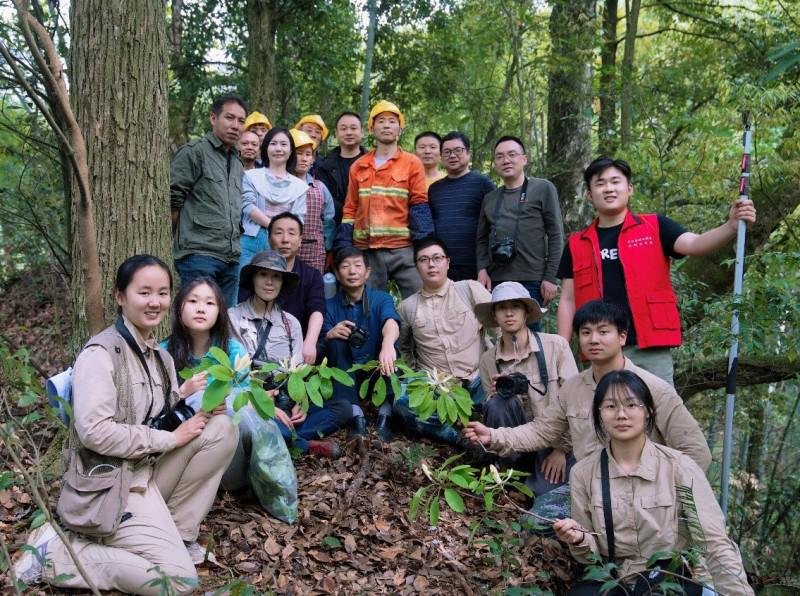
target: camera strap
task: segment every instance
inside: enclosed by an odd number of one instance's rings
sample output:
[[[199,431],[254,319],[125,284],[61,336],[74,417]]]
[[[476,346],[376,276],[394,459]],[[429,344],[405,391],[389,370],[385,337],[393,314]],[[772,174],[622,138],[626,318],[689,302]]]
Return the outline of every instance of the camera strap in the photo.
[[[269,361],[266,350],[266,344],[273,326],[272,320],[267,319],[259,319],[259,326],[257,332],[258,342],[257,347],[252,359],[257,360]],[[290,361],[293,357],[293,351],[294,343],[288,318],[283,310],[277,304],[273,307],[279,309],[283,325],[287,334],[289,346],[289,353]]]
[[[154,401],[154,383],[143,353],[124,322],[123,317],[119,315],[115,323],[115,329],[134,353],[148,378],[148,383],[150,391],[150,400],[143,424],[149,424],[150,417]],[[162,376],[162,382],[165,388],[164,397],[164,404],[159,415],[160,416],[164,415],[169,409],[169,402],[168,397],[170,389],[170,379],[160,355],[157,350],[153,350],[157,362],[160,368]]]
[[[546,360],[543,345],[540,336],[538,332],[531,332],[536,342],[538,349],[535,353],[541,382],[544,387],[544,391],[541,391],[531,384],[531,386],[535,391],[541,395],[546,395],[549,385],[549,376],[546,365]]]
[[[605,526],[608,552],[608,560],[615,563],[615,539],[611,506],[609,468],[609,460],[607,448],[604,448],[600,455],[601,473],[601,482],[604,522]],[[611,574],[616,577],[616,569],[614,569]]]
[[[517,206],[515,217],[515,226],[512,238],[515,244],[519,228],[520,216],[523,204],[525,203],[527,194],[528,180],[527,176],[525,176]],[[506,189],[504,186],[499,189],[499,196],[494,209],[493,216],[495,224],[493,234],[496,241],[497,233],[497,223],[499,219],[501,209],[504,202],[504,197]]]

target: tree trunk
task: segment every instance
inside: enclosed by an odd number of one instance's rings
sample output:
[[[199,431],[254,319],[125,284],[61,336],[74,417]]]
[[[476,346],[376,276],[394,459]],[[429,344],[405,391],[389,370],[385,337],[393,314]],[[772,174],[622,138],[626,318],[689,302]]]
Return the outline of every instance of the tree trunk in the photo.
[[[549,78],[547,158],[548,164],[548,177],[557,188],[562,206],[566,231],[576,230],[586,225],[590,217],[591,206],[582,199],[582,174],[591,157],[591,120],[592,102],[591,87],[592,63],[595,37],[595,0],[558,0],[553,3],[549,24],[552,43]]]
[[[246,15],[248,34],[247,53],[248,57],[249,109],[260,111],[272,119],[279,113],[277,98],[281,95],[276,87],[278,83],[275,66],[275,46],[278,21],[273,0],[247,0]]]
[[[71,55],[71,101],[80,127],[86,139],[99,258],[102,275],[102,294],[107,322],[113,321],[114,312],[113,287],[116,268],[125,258],[138,253],[150,253],[171,262],[171,240],[169,202],[169,160],[167,130],[167,34],[162,0],[141,0],[135,3],[118,0],[83,0],[71,3],[72,46]],[[79,344],[87,335],[86,321],[82,314],[85,295],[79,234],[80,227],[73,228],[73,259],[72,290],[76,317],[73,339]],[[73,209],[77,200],[77,191],[73,189]]]
[[[616,114],[617,93],[616,88],[616,58],[617,48],[618,0],[605,0],[603,19],[603,37],[601,51],[601,68],[599,82],[599,103],[600,107],[598,131],[599,143],[599,150],[601,154],[611,155],[615,153],[617,145]]]
[[[368,4],[369,18],[368,32],[366,50],[364,72],[364,76],[362,84],[362,92],[360,112],[362,122],[366,122],[369,110],[371,73],[374,50],[374,42],[377,25],[377,11],[376,0],[369,0]]]
[[[631,141],[631,133],[633,113],[634,69],[635,43],[638,27],[638,22],[641,3],[640,0],[626,0],[626,27],[622,68],[621,113],[621,121],[620,128],[622,146],[627,147]]]

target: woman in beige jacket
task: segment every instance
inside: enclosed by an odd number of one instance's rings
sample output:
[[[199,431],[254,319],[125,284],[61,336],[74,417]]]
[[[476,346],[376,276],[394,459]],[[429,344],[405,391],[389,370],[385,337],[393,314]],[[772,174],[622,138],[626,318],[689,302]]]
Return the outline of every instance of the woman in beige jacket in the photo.
[[[646,436],[655,424],[655,407],[647,385],[633,371],[622,370],[609,373],[598,383],[593,402],[593,420],[598,437],[609,446],[578,462],[571,471],[572,517],[554,523],[557,537],[568,544],[573,555],[580,562],[589,563],[592,553],[616,564],[616,578],[620,585],[606,594],[647,594],[652,587],[665,580],[681,581],[687,594],[713,593],[711,587],[726,595],[752,595],[737,547],[726,535],[724,519],[713,492],[702,470],[687,456],[678,451],[652,442]],[[648,567],[648,561],[654,554],[662,552],[680,553],[690,550],[700,554],[699,563],[693,567],[694,581],[675,578],[663,560]],[[583,581],[569,592],[574,596],[600,594],[601,582]],[[689,574],[688,567],[675,570],[681,577]]]
[[[166,263],[151,255],[137,255],[126,260],[117,270],[115,296],[120,312],[116,323],[91,339],[76,360],[72,377],[74,424],[70,440],[82,471],[74,480],[90,481],[117,469],[118,486],[123,487],[121,501],[110,501],[92,515],[82,511],[85,504],[81,497],[64,499],[71,480],[69,467],[58,506],[64,524],[77,530],[68,533],[70,544],[92,584],[98,589],[140,594],[162,594],[159,575],[169,576],[173,592],[191,592],[197,577],[193,563],[205,553],[196,543],[200,524],[212,505],[222,475],[235,450],[239,433],[228,416],[200,412],[184,420],[173,417],[178,385],[172,357],[157,344],[153,334],[169,308],[172,280]],[[33,532],[28,542],[39,554],[27,550],[15,566],[17,577],[29,584],[44,580],[56,586],[86,590],[90,585],[78,570],[67,549],[48,523]],[[96,532],[99,519],[112,534]],[[76,490],[85,488],[79,481]]]

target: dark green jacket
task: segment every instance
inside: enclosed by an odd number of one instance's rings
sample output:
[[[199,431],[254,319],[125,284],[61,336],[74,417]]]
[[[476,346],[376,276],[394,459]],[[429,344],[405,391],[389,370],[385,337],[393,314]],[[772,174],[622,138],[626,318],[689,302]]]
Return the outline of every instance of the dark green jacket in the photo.
[[[180,211],[173,247],[175,259],[195,254],[207,255],[228,262],[237,262],[240,255],[242,177],[245,171],[235,149],[227,152],[222,142],[210,131],[203,138],[188,142],[177,151],[171,162],[170,209]]]

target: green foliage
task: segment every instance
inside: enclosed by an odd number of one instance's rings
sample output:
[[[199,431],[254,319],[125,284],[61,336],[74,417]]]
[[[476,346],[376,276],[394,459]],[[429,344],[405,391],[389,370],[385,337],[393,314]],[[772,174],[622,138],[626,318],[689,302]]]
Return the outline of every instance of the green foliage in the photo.
[[[154,572],[159,576],[147,582],[143,586],[158,589],[160,596],[175,596],[186,591],[186,588],[194,588],[198,586],[198,582],[196,578],[192,578],[176,576],[170,576],[164,573],[159,566],[155,566],[147,570],[149,572]]]
[[[467,510],[463,495],[467,495],[481,499],[485,510],[490,513],[494,508],[497,496],[505,493],[508,488],[513,488],[532,498],[532,492],[520,479],[528,474],[512,470],[501,473],[492,465],[487,469],[478,469],[467,464],[452,465],[463,456],[459,454],[446,459],[439,467],[431,468],[426,461],[421,461],[421,468],[429,481],[428,485],[420,486],[412,497],[409,506],[409,520],[414,521],[422,511],[426,511],[430,526],[437,526],[440,512],[440,498],[444,498],[445,502],[452,511],[460,514]]]
[[[436,452],[429,444],[417,442],[412,442],[401,451],[401,456],[408,471],[411,472],[415,470],[421,465],[422,461],[427,460],[434,456]]]
[[[407,372],[403,378],[408,382],[406,389],[411,409],[419,416],[420,420],[425,421],[435,413],[443,424],[453,424],[459,422],[465,426],[470,420],[473,404],[468,390],[461,385],[460,380],[435,370],[422,373]]]

